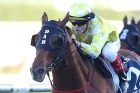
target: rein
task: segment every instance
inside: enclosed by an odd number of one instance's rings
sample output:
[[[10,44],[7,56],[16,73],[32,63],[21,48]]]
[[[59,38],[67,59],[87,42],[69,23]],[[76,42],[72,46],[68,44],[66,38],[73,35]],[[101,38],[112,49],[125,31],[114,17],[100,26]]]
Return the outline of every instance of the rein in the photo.
[[[56,29],[63,35],[61,36],[63,41],[62,44],[62,46],[58,52],[55,56],[54,60],[55,59],[54,61],[53,59],[53,61],[50,65],[47,70],[47,73],[57,65],[61,63],[65,58],[65,52],[67,51],[63,50],[66,48],[66,42],[68,41],[66,37],[66,33],[64,29],[64,32],[63,29],[59,28],[59,27],[48,24],[46,24],[42,26],[44,26],[51,27]]]
[[[71,90],[65,91],[59,90],[55,88],[54,87],[52,81],[51,81],[49,73],[47,73],[48,77],[52,87],[52,91],[53,90],[58,93],[72,93],[79,92],[85,89],[90,85],[91,73],[89,64],[88,62],[89,75],[89,79],[87,83],[83,86],[80,88],[75,90]]]

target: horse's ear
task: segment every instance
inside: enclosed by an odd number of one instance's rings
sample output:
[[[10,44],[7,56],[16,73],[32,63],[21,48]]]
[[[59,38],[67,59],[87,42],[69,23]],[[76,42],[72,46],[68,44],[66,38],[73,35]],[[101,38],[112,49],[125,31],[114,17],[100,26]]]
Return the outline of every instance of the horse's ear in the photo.
[[[58,19],[59,22],[62,20]]]
[[[69,12],[68,12],[65,17],[61,22],[61,25],[59,26],[64,27],[67,22],[68,22],[69,18]]]
[[[46,13],[44,12],[43,16],[42,17],[42,25],[46,22],[48,21],[48,17]]]
[[[124,26],[126,26],[128,21],[128,19],[126,15],[123,20]]]
[[[131,23],[132,25],[136,25],[136,23],[134,17],[131,18]]]
[[[130,46],[131,44],[131,47],[135,48],[135,47],[139,42],[139,37],[137,33],[131,33],[131,37],[130,35],[128,39],[127,37],[127,42],[128,42]]]
[[[32,34],[31,42],[31,46],[34,46],[35,48],[36,44],[36,40],[37,34],[33,35]]]
[[[139,20],[136,25],[137,25],[137,26],[140,32],[140,20]]]

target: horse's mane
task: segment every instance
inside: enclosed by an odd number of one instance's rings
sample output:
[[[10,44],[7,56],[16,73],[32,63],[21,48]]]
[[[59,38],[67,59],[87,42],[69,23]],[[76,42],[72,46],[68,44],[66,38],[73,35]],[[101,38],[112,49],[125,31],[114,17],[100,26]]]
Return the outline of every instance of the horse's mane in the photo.
[[[130,50],[124,49],[120,49],[118,53],[119,54],[121,54],[128,58],[130,58],[140,63],[140,56],[134,52]]]

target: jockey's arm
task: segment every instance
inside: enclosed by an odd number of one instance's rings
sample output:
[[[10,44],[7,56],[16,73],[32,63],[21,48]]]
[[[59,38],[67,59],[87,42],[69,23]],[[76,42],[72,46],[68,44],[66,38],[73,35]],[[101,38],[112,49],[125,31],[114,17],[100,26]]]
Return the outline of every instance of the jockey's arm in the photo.
[[[81,49],[86,53],[90,55],[91,57],[96,58],[99,56],[104,45],[106,40],[104,40],[102,33],[97,33],[99,34],[94,34],[91,44],[81,43]]]

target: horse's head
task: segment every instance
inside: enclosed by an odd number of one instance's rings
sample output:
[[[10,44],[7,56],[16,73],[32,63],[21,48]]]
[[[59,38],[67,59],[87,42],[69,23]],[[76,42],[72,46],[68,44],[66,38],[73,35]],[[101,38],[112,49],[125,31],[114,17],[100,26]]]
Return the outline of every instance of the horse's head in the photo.
[[[60,64],[65,57],[65,53],[66,53],[65,49],[68,42],[66,29],[65,25],[68,21],[68,13],[66,16],[61,22],[60,20],[58,21],[52,20],[48,21],[48,18],[46,13],[44,13],[42,17],[42,25],[41,29],[38,34],[32,36],[31,45],[35,47],[36,49],[36,56],[33,63],[31,68],[31,72],[32,76],[35,81],[42,82],[44,80],[46,73],[59,64]]]
[[[132,24],[128,25],[125,25],[122,30],[120,34],[119,35],[121,42],[122,45],[121,46],[122,48],[132,50],[134,51],[137,46],[138,46],[140,38],[139,36],[139,32],[136,26]]]

